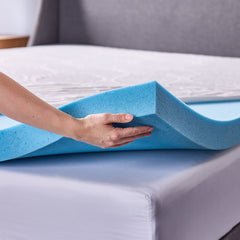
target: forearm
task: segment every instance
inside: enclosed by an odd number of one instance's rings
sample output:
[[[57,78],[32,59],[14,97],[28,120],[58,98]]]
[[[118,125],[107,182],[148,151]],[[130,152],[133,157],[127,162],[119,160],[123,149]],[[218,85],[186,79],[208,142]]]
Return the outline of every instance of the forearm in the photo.
[[[0,72],[0,112],[5,115],[20,122],[22,122],[35,127],[49,131],[68,137],[72,137],[73,131],[73,127],[75,119],[69,115],[59,110],[48,104],[36,96],[19,84],[12,79]]]

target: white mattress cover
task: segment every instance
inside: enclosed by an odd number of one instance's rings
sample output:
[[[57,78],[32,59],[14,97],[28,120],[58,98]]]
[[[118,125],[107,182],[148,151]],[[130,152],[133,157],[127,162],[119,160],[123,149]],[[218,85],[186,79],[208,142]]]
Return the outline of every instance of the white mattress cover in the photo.
[[[40,46],[25,48],[5,49],[0,51],[0,70],[7,74],[48,102],[56,106],[63,105],[80,98],[111,89],[153,81],[157,81],[175,95],[187,101],[193,101],[219,99],[225,98],[230,99],[240,98],[240,58],[204,56],[198,55],[168,53],[110,48],[79,45],[53,45],[51,46]]]

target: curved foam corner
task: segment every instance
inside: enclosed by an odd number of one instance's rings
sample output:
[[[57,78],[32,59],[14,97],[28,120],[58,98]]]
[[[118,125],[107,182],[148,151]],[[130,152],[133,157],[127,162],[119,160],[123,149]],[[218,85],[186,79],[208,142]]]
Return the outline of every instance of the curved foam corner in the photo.
[[[82,152],[149,149],[210,149],[217,150],[226,149],[240,143],[240,118],[236,116],[236,109],[240,109],[240,101],[234,102],[226,102],[187,104],[178,99],[156,82],[151,82],[143,84],[119,89],[106,92],[82,99],[66,105],[59,109],[77,118],[81,118],[91,114],[108,112],[111,113],[130,113],[134,115],[134,120],[128,124],[116,124],[117,127],[149,125],[154,127],[152,136],[139,139],[130,144],[118,148],[110,149],[103,149],[84,143],[63,137],[59,135],[42,130],[23,124],[11,120],[4,116],[0,117],[0,157],[0,161],[23,157]],[[232,119],[224,120],[226,117],[223,111],[227,111],[230,116],[234,116]],[[198,109],[201,109],[200,113]]]

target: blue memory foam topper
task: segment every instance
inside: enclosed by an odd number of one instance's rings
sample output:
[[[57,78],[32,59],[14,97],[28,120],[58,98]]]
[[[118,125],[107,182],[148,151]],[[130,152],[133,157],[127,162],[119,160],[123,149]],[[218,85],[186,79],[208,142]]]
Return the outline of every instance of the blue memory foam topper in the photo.
[[[211,102],[186,104],[174,96],[156,82],[151,82],[143,84],[114,90],[91,96],[66,105],[59,109],[77,118],[81,118],[91,114],[108,112],[111,113],[130,113],[134,115],[134,120],[128,124],[114,124],[118,127],[149,125],[154,127],[152,136],[139,139],[130,144],[118,148],[104,149],[71,139],[17,122],[2,115],[0,117],[0,161],[23,157],[82,152],[105,151],[149,149],[213,149],[217,150],[230,148],[240,142],[240,101],[218,102]]]

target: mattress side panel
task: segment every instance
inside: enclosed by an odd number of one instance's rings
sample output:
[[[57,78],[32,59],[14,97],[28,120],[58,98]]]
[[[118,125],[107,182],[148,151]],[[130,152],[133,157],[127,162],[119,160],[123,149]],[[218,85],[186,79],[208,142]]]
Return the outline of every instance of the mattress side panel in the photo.
[[[240,177],[239,173],[240,165],[240,147],[236,147],[198,166],[197,166],[177,177],[168,184],[165,184],[163,188],[159,184],[155,186],[156,193],[155,197],[156,201],[156,225],[157,239],[172,240],[172,239],[185,240],[206,240],[219,239],[233,228],[240,220],[240,207],[239,209],[240,195],[239,189]]]
[[[0,227],[0,238],[3,239],[13,240],[17,239],[22,240],[38,240],[43,239],[48,240],[53,239],[66,240],[82,239],[95,240],[99,239],[114,240],[126,239],[137,240],[141,239],[148,240],[153,240],[152,214],[150,198],[144,193],[115,186],[82,182],[45,177],[1,171],[0,176]]]

